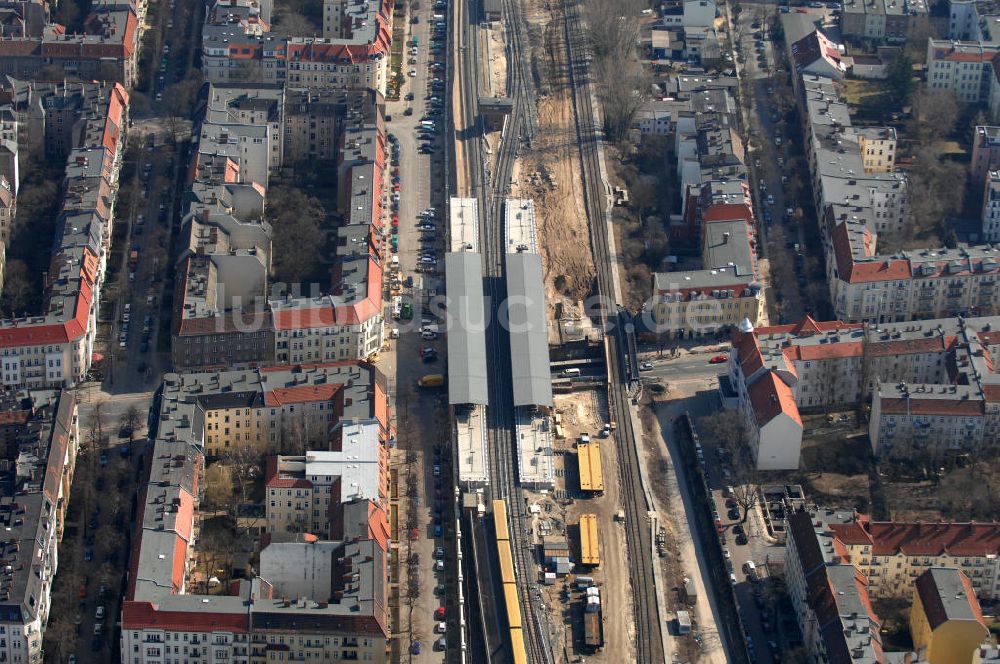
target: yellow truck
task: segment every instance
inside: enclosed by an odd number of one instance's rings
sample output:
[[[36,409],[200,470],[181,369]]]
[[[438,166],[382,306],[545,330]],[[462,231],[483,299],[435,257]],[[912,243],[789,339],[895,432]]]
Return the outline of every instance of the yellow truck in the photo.
[[[418,379],[417,385],[422,388],[429,388],[440,387],[445,384],[445,378],[443,374],[429,374]]]

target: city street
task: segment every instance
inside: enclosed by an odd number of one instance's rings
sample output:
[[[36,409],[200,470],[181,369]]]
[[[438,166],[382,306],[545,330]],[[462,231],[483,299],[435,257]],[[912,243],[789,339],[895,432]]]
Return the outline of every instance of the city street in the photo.
[[[102,306],[102,320],[111,323],[102,325],[97,344],[104,359],[102,364],[104,389],[115,394],[153,390],[170,363],[170,301],[163,296],[171,290],[169,262],[173,259],[171,243],[178,220],[177,184],[188,156],[176,141],[190,131],[190,121],[172,115],[177,112],[175,100],[170,99],[170,85],[184,80],[191,65],[200,23],[200,6],[187,0],[162,0],[170,8],[165,19],[169,28],[162,42],[162,57],[149,57],[147,71],[150,89],[136,92],[148,96],[150,111],[145,114],[135,113],[131,119],[128,144],[136,156],[134,161],[125,164],[119,180],[124,182],[133,177],[137,191],[133,209],[117,209],[116,248],[122,256],[118,271],[109,275]],[[187,30],[187,39],[174,38],[182,30]],[[183,41],[186,49],[170,48]],[[157,26],[149,25],[146,30],[158,30]],[[134,250],[136,260],[129,258]]]
[[[105,285],[95,352],[104,356],[95,369],[101,380],[86,383],[77,390],[81,441],[64,537],[59,550],[60,565],[53,587],[51,614],[55,622],[72,620],[73,629],[48,631],[45,637],[61,639],[60,652],[88,662],[118,662],[120,605],[125,589],[136,505],[135,500],[147,460],[147,425],[153,390],[170,364],[170,312],[163,297],[169,284],[170,245],[177,211],[176,185],[186,158],[169,139],[171,133],[188,130],[189,121],[173,118],[163,94],[169,84],[184,79],[192,61],[200,20],[200,6],[188,0],[169,0],[169,11],[158,20],[179,30],[166,32],[165,48],[169,50],[180,30],[187,30],[186,48],[148,58],[151,84],[149,112],[132,115],[128,143],[130,157],[123,164],[120,180],[123,184],[134,178],[135,205],[118,207],[114,249],[120,258]],[[123,424],[132,410],[135,422],[131,434]],[[146,30],[161,30],[161,26],[147,24]]]
[[[445,653],[435,646],[438,639],[452,636],[438,633],[436,612],[443,607],[452,626],[455,614],[441,583],[451,592],[457,585],[456,558],[446,543],[454,535],[448,515],[452,502],[443,444],[447,442],[447,395],[443,389],[423,390],[415,384],[425,374],[445,372],[446,343],[443,336],[430,340],[421,338],[419,329],[428,290],[442,291],[443,252],[447,217],[443,173],[444,143],[444,115],[431,116],[437,128],[432,132],[426,132],[420,123],[428,119],[432,96],[445,97],[444,92],[431,89],[433,78],[444,79],[446,58],[443,48],[432,51],[433,9],[430,2],[417,11],[418,23],[408,22],[402,69],[405,77],[400,100],[386,102],[391,160],[385,181],[398,184],[398,208],[392,209],[393,192],[387,193],[385,209],[390,210],[387,226],[397,217],[398,251],[402,300],[412,307],[412,320],[394,319],[390,305],[386,310],[387,325],[399,329],[399,338],[391,341],[391,351],[382,354],[377,364],[390,379],[390,391],[395,400],[397,446],[392,462],[400,484],[399,499],[400,615],[400,624],[393,626],[399,637],[400,658],[415,664],[443,662]],[[429,220],[438,227],[434,233],[420,233],[416,228],[419,213],[433,207],[437,213]],[[442,545],[449,549],[445,571],[435,571],[435,548]],[[430,363],[421,362],[420,348],[434,348],[441,359]],[[421,253],[433,251],[438,264],[419,268]],[[416,508],[414,533],[406,532],[409,505]],[[407,601],[411,579],[419,589]],[[420,138],[421,132],[435,134],[430,142]],[[430,154],[421,151],[422,144],[434,146]],[[418,44],[414,56],[412,42],[415,36]],[[434,537],[440,527],[442,536]]]

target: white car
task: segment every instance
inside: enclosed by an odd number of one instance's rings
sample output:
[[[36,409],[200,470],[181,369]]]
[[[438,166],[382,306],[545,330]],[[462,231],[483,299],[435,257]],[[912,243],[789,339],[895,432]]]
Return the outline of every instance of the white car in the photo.
[[[413,68],[411,68],[408,73],[409,76],[412,77],[416,77],[417,75],[417,70]]]
[[[441,634],[446,633],[447,629],[447,623],[442,621],[437,623],[435,627],[435,632]]]

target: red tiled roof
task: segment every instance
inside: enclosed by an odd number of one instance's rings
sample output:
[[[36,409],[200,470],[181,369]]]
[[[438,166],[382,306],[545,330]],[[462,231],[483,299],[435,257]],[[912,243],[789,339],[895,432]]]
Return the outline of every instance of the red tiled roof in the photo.
[[[952,349],[957,343],[957,339],[954,335],[942,337],[934,334],[934,336],[916,339],[881,341],[870,341],[869,346],[869,354],[875,356],[888,356],[940,352]]]
[[[837,537],[849,544],[859,545],[870,544],[874,555],[887,556],[898,554],[933,556],[945,554],[965,557],[969,556],[1000,555],[1000,523],[963,523],[871,522],[867,516],[862,516],[856,523],[847,525],[831,524],[831,529]]]
[[[207,611],[159,611],[151,602],[125,601],[122,610],[122,628],[138,630],[147,628],[188,632],[230,631],[237,633],[247,633],[249,629],[249,605],[245,614],[218,613]]]
[[[955,62],[962,62],[981,63],[993,61],[994,54],[985,50],[974,53],[963,51],[954,50],[950,49],[935,49],[933,53],[932,59]]]
[[[384,551],[388,551],[389,545],[389,537],[390,533],[386,512],[372,501],[368,501],[368,515],[369,535],[378,545]]]
[[[753,217],[749,205],[745,204],[714,204],[704,208],[702,215],[702,222],[709,223],[719,221],[724,221],[743,220],[752,225]]]
[[[908,279],[912,276],[909,260],[903,259],[879,259],[856,261],[850,243],[848,223],[840,223],[832,231],[831,239],[835,254],[839,278],[849,283],[874,282]],[[865,256],[873,256],[874,252],[870,233],[865,229],[864,242]]]
[[[863,344],[858,341],[825,344],[812,344],[806,345],[794,344],[783,350],[783,354],[789,359],[799,361],[816,361],[863,356]]]
[[[275,388],[265,393],[265,404],[270,407],[288,404],[325,401],[324,402],[332,401],[343,386],[339,384],[308,385],[289,387]]]
[[[923,399],[912,397],[908,399],[902,398],[884,398],[880,400],[880,407],[883,414],[951,416],[975,416],[982,415],[984,411],[983,401],[977,400],[939,399]]]
[[[85,249],[84,260],[80,268],[80,286],[75,303],[74,316],[63,323],[31,324],[22,324],[0,330],[0,348],[65,343],[78,340],[86,334],[92,298],[93,271],[96,260],[87,260],[93,257],[89,249]]]
[[[758,426],[762,427],[779,415],[784,414],[801,426],[802,424],[791,388],[782,381],[772,372],[768,372],[750,385],[747,390],[749,398],[755,414]]]
[[[277,467],[277,456],[268,456],[265,461],[265,483],[267,488],[313,488],[312,482],[304,479],[289,478],[280,476]]]
[[[755,334],[762,336],[793,333],[797,329],[804,329],[811,333],[819,332],[823,333],[833,331],[848,331],[862,328],[864,326],[860,323],[846,323],[839,321],[816,321],[808,316],[804,320],[797,323],[783,325],[760,327],[755,329]]]

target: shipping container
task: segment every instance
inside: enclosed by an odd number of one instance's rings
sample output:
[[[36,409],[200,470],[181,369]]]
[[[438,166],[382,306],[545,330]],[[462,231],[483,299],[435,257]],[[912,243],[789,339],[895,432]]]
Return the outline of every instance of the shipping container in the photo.
[[[603,628],[601,611],[593,612],[585,612],[583,617],[584,623],[584,642],[587,647],[592,650],[600,649],[603,645]]]
[[[580,443],[578,447],[578,460],[581,491],[600,494],[604,492],[604,487],[600,443]]]
[[[579,529],[580,535],[581,557],[580,561],[582,565],[589,566],[596,566],[600,565],[600,553],[598,527],[596,514],[583,514],[580,518]]]

